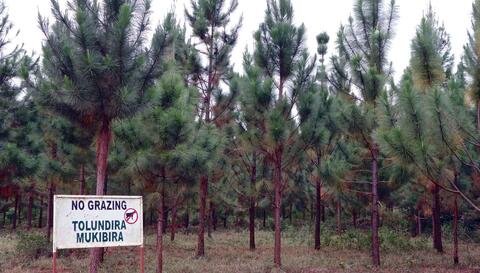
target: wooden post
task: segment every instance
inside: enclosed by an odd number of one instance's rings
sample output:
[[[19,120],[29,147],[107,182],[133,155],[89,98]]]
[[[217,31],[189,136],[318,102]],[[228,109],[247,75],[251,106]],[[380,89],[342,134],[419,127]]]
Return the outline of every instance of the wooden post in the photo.
[[[54,248],[52,255],[52,272],[55,273],[57,272],[56,268],[56,264],[57,254],[56,250]]]
[[[140,273],[144,273],[144,246],[143,243],[140,247]]]

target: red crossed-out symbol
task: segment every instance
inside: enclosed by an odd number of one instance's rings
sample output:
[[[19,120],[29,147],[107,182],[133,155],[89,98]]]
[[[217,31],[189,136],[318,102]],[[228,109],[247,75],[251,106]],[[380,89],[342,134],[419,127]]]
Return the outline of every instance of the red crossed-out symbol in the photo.
[[[125,211],[124,218],[127,224],[133,224],[137,222],[138,218],[138,215],[137,211],[133,208],[129,208]]]

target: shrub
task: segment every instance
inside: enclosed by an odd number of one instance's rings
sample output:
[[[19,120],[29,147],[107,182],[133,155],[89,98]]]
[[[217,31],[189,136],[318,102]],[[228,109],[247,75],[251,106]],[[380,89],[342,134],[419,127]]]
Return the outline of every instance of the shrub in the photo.
[[[16,248],[16,252],[27,258],[37,258],[42,255],[46,255],[49,251],[49,244],[45,237],[41,234],[37,233],[18,232],[17,234],[18,240]]]

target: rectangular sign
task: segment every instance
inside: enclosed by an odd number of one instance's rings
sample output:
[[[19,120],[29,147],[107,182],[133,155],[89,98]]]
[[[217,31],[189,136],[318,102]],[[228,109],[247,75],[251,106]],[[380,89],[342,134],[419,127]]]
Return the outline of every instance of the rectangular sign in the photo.
[[[107,247],[126,246],[143,246],[143,205],[141,196],[91,196],[69,195],[54,195],[53,250],[59,249],[80,248]]]

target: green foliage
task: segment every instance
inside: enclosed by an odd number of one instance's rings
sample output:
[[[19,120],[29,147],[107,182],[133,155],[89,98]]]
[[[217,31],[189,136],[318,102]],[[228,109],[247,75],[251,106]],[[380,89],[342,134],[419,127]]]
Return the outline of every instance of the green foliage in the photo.
[[[397,19],[398,13],[398,8],[394,0],[388,2],[383,0],[356,0],[354,6],[354,16],[350,17],[347,25],[341,27],[337,39],[337,43],[340,50],[349,63],[349,69],[352,76],[353,82],[360,91],[365,102],[374,103],[379,95],[383,91],[384,85],[391,73],[391,68],[387,58],[388,49],[393,37],[394,31],[394,25]]]
[[[43,48],[43,76],[41,82],[42,103],[64,116],[85,128],[97,128],[102,124],[107,124],[112,120],[131,116],[144,106],[148,98],[147,91],[164,70],[162,57],[173,38],[172,34],[160,25],[153,34],[151,45],[146,48],[146,37],[149,24],[150,1],[134,1],[126,0],[110,2],[100,6],[96,1],[69,2],[70,11],[62,12],[57,0],[52,3],[52,11],[55,23],[51,25],[46,18],[39,16],[40,27],[46,38]]]
[[[451,69],[453,61],[453,57],[450,52],[451,48],[449,36],[446,32],[443,26],[439,25],[435,14],[430,4],[427,14],[422,19],[417,29],[415,38],[413,39],[411,47],[412,48],[411,63],[412,74],[414,79],[415,86],[424,92],[432,87],[443,83],[447,75],[451,74]]]
[[[267,8],[264,21],[260,26],[258,31],[254,35],[256,42],[255,60],[258,66],[262,68],[268,76],[272,77],[279,74],[280,81],[285,81],[291,76],[299,59],[306,52],[305,45],[305,27],[303,24],[298,27],[293,24],[293,8],[290,0],[269,0],[267,3]],[[283,86],[283,82],[278,83]]]
[[[18,241],[16,247],[17,254],[21,257],[28,259],[37,259],[41,256],[49,253],[50,247],[50,243],[46,240],[45,235],[34,232],[17,232]]]
[[[7,13],[7,8],[4,1],[0,1],[0,121],[0,176],[7,179],[0,179],[0,185],[10,184],[14,178],[24,177],[29,173],[35,171],[37,163],[29,151],[35,152],[38,148],[33,135],[35,128],[33,122],[31,122],[35,115],[35,109],[28,97],[24,96],[26,86],[25,82],[29,77],[37,62],[27,55],[26,51],[21,47],[12,43],[18,34],[13,33],[14,27],[11,22]]]
[[[472,80],[469,93],[473,101],[477,102],[480,98],[480,73],[479,52],[478,50],[480,41],[479,37],[480,33],[480,0],[475,0],[472,6],[472,28],[468,34],[468,43],[464,47],[464,54],[463,59],[465,66],[465,72],[470,76]]]

